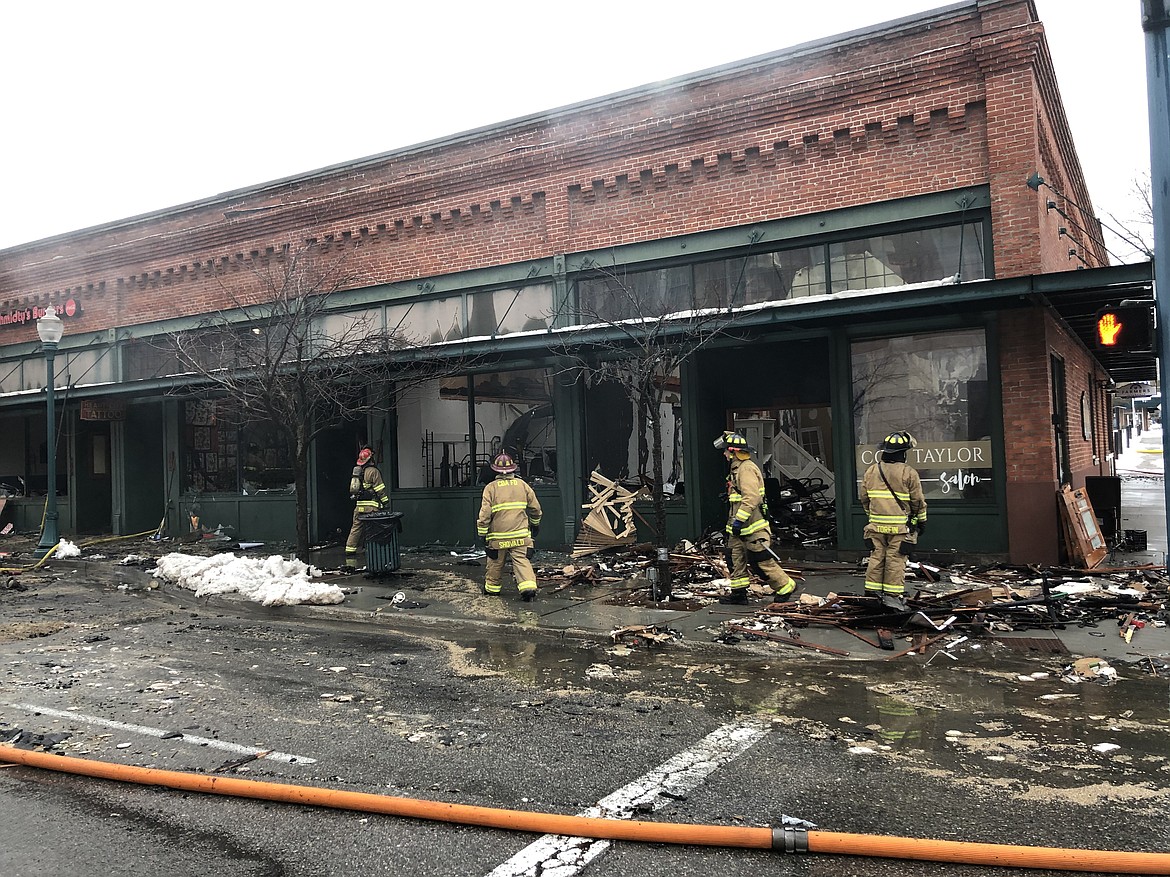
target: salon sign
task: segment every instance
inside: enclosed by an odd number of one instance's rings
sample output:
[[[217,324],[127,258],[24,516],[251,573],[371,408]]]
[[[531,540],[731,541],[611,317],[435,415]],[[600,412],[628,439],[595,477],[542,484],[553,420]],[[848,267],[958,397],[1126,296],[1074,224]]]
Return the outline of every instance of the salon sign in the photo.
[[[967,491],[991,481],[993,465],[990,440],[970,442],[921,443],[908,451],[906,461],[921,473],[924,489],[929,497],[963,498]],[[878,450],[876,445],[856,446],[856,468],[858,479],[877,458]]]

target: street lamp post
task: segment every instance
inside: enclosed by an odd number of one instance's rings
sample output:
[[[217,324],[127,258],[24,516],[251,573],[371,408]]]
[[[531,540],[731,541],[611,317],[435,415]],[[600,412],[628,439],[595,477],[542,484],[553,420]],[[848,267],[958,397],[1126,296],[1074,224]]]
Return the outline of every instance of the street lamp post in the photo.
[[[59,541],[56,487],[56,441],[54,384],[55,380],[54,359],[58,344],[63,334],[63,324],[51,305],[37,322],[37,330],[45,354],[47,374],[46,386],[47,390],[47,499],[44,523],[38,549],[47,550],[57,545]]]

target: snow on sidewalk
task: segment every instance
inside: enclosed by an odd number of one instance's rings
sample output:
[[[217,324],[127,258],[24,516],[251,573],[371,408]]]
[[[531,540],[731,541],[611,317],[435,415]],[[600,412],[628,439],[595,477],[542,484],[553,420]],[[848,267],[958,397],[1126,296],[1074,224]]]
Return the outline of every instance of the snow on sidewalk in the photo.
[[[1139,436],[1135,436],[1128,447],[1116,458],[1115,469],[1118,475],[1137,475],[1164,476],[1163,441],[1162,428],[1161,424],[1153,424]]]
[[[267,606],[304,604],[337,604],[344,600],[344,592],[336,585],[310,581],[312,576],[321,575],[320,571],[297,560],[288,560],[277,554],[264,559],[237,557],[230,552],[206,557],[172,553],[162,556],[151,574],[194,591],[197,597],[234,593]]]

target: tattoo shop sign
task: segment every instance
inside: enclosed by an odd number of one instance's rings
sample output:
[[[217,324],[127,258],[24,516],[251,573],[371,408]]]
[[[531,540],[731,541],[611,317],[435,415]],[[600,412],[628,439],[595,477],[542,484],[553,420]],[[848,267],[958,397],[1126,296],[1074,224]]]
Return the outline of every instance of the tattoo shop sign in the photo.
[[[126,402],[121,400],[82,400],[80,407],[80,419],[86,421],[124,421],[126,417]]]
[[[922,443],[907,452],[907,462],[920,472],[926,493],[937,497],[962,498],[967,490],[991,482],[993,465],[990,440],[971,442]],[[877,458],[878,450],[876,445],[856,446],[856,459],[858,478]]]

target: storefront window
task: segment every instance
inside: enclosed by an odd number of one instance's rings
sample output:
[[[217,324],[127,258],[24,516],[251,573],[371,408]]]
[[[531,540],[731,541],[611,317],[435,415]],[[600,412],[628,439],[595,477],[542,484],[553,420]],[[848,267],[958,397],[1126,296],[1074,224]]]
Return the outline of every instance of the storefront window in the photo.
[[[642,483],[642,476],[652,478],[654,469],[652,457],[654,420],[644,412],[640,414],[625,388],[617,381],[603,381],[587,387],[585,394],[586,418],[586,467],[589,471],[598,470],[605,478]],[[682,496],[684,482],[683,455],[682,405],[680,383],[677,373],[667,379],[662,403],[659,409],[657,423],[661,429],[664,486],[667,496]]]
[[[421,382],[400,398],[397,409],[398,488],[408,488],[460,486],[473,483],[474,462],[469,425],[469,380],[465,377],[450,377]]]
[[[935,228],[848,241],[830,246],[829,265],[832,292],[848,290],[891,287],[915,283],[938,281],[957,275],[963,280],[984,279],[986,263],[981,224],[969,223],[963,226]]]
[[[396,336],[400,335],[421,344],[431,344],[465,338],[462,294],[444,298],[388,307],[386,326],[388,332]]]
[[[115,358],[112,346],[91,347],[69,352],[65,357],[66,372],[69,377],[69,383],[75,385],[88,385],[114,382],[116,378],[114,367]]]
[[[338,352],[351,348],[356,340],[382,334],[382,315],[380,308],[361,311],[349,311],[341,313],[327,313],[317,319],[322,342],[335,356]]]
[[[166,342],[162,340],[156,342],[152,339],[135,339],[124,342],[121,349],[123,379],[127,381],[145,380],[167,375],[182,374],[190,369],[180,364],[174,349],[169,349]]]
[[[475,293],[470,298],[469,337],[489,337],[527,331],[547,329],[552,311],[552,286],[547,284],[519,289],[507,289]]]
[[[47,493],[47,469],[48,459],[47,424],[44,412],[27,415],[7,415],[0,417],[0,435],[4,435],[4,441],[0,443],[0,497],[43,496]],[[70,437],[67,431],[70,421],[68,417],[59,421],[60,432],[57,437],[56,479],[58,496],[68,496],[68,452]]]
[[[0,393],[6,393],[17,392],[26,388],[24,381],[24,366],[26,361],[22,359],[0,361]]]
[[[489,465],[499,451],[506,450],[520,466],[520,475],[533,483],[550,483],[556,480],[556,430],[552,399],[552,376],[548,369],[530,369],[451,377],[422,382],[399,402],[397,412],[398,487],[467,487],[485,483],[495,476]]]
[[[181,445],[183,458],[184,491],[199,493],[242,493],[246,495],[293,492],[294,474],[291,455],[286,443],[274,425],[239,418],[236,404],[227,399],[196,399],[183,402]]]
[[[582,318],[586,323],[594,320],[611,321],[658,317],[695,308],[693,269],[690,265],[636,272],[618,272],[579,281],[578,288]]]
[[[991,455],[989,387],[985,332],[979,329],[948,332],[928,333],[859,341],[852,344],[853,411],[857,477],[874,460],[874,449],[889,432],[908,430],[915,437],[918,447],[909,453],[908,461],[918,469],[928,499],[983,500],[994,498],[994,471],[1000,464]]]
[[[728,307],[823,294],[825,290],[824,267],[824,247],[799,248],[695,265],[695,281],[698,307]]]
[[[577,282],[583,322],[655,317],[696,308],[726,308],[826,294],[848,290],[893,287],[944,280],[957,275],[963,281],[987,277],[982,223],[975,222],[775,251],[682,266],[633,272],[613,271]]]

